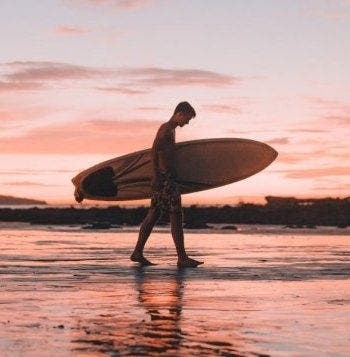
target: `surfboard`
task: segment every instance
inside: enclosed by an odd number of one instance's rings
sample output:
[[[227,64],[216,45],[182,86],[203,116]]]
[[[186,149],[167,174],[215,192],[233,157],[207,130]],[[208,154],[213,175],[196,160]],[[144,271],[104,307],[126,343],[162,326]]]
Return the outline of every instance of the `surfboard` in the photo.
[[[276,158],[278,154],[273,148],[262,142],[247,139],[235,138],[218,138],[216,139],[206,139],[181,142],[176,144],[176,166],[177,181],[181,194],[190,193],[209,189],[225,185],[242,180],[259,172],[271,164]],[[75,198],[79,202],[84,199],[110,201],[118,201],[151,198],[152,165],[151,158],[151,149],[146,149],[115,158],[98,164],[80,173],[72,179],[75,189]]]

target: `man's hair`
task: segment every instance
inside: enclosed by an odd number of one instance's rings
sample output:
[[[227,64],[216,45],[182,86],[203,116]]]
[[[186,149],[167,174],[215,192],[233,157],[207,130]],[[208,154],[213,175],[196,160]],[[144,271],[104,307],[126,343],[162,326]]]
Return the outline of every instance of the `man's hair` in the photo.
[[[193,107],[186,101],[182,102],[180,102],[176,107],[174,113],[174,115],[178,113],[179,112],[184,114],[188,114],[191,115],[192,118],[196,116],[196,113]]]

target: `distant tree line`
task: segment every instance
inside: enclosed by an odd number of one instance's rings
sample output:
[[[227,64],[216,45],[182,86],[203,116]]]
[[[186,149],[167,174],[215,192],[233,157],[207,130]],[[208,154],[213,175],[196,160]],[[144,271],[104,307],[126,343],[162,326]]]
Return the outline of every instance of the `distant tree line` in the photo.
[[[248,203],[241,203],[236,206],[195,206],[183,207],[185,227],[204,227],[206,223],[249,224],[272,224],[296,226],[317,226],[315,225],[345,227],[350,225],[350,199],[329,198],[314,200],[300,200],[288,198],[275,200],[270,197],[266,197],[267,203],[263,205]],[[0,208],[0,221],[15,222],[29,222],[33,224],[48,224],[81,225],[99,222],[114,225],[140,225],[147,213],[149,207],[141,207],[131,208],[116,206],[112,206],[105,208],[52,208],[54,207],[20,209]],[[158,223],[159,225],[168,223],[168,217],[162,217]]]

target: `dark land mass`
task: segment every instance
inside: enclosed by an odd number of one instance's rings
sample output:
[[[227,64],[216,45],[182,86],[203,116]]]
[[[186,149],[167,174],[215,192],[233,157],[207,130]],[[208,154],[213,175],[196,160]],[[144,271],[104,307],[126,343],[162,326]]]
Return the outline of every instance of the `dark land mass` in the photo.
[[[46,205],[48,204],[44,201],[37,200],[25,198],[16,197],[10,196],[0,195],[0,205]]]
[[[335,226],[344,228],[350,225],[350,199],[331,198],[303,200],[292,198],[282,198],[268,196],[265,205],[242,203],[237,206],[198,206],[194,205],[183,208],[184,218],[184,227],[189,228],[208,228],[207,223],[242,224],[252,224],[283,225],[294,228],[314,228],[319,225],[324,226]],[[82,209],[73,207],[69,208],[32,208],[24,209],[0,208],[0,221],[7,222],[28,222],[32,224],[71,225],[88,225],[92,228],[96,227],[102,229],[124,225],[129,226],[139,226],[147,213],[148,207],[129,208],[117,206],[112,206],[105,208],[94,208]],[[160,225],[168,223],[168,217],[162,217],[158,223]]]

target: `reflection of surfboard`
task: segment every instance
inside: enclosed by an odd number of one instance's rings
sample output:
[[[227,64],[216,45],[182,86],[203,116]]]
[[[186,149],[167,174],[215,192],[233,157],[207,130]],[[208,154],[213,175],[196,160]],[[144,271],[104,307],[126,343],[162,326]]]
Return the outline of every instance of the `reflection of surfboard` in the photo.
[[[176,144],[176,164],[177,180],[181,193],[187,193],[199,191],[221,186],[244,179],[266,168],[277,156],[277,152],[266,144],[254,140],[226,138],[222,139],[210,139],[182,142]],[[149,198],[151,193],[152,167],[150,149],[146,149],[100,163],[82,172],[71,180],[76,188],[76,198],[80,200],[84,198],[96,200],[117,201]]]

